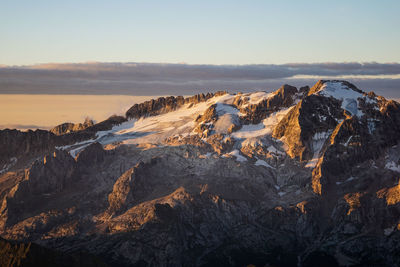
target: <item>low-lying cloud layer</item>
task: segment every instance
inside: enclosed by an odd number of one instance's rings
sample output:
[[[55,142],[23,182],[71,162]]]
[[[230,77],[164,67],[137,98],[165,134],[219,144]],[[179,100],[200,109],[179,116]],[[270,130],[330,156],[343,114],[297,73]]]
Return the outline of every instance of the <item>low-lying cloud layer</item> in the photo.
[[[148,63],[82,63],[80,64],[45,64],[29,66],[0,66],[0,94],[106,94],[139,95],[190,95],[195,93],[222,90],[233,92],[240,91],[245,92],[259,90],[271,91],[286,83],[297,86],[312,85],[319,79],[327,78],[332,79],[345,79],[354,83],[361,89],[368,91],[372,90],[389,98],[400,98],[400,63],[330,63],[267,65],[199,65]]]

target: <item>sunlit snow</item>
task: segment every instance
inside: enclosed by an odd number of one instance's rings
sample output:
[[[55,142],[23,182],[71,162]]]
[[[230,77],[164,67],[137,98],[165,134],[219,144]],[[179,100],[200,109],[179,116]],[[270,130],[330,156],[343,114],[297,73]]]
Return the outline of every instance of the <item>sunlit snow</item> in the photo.
[[[243,157],[245,156],[240,155],[240,154],[239,150],[235,149],[237,150],[234,150],[229,153],[223,155],[222,157],[227,157],[227,158],[232,156],[236,157],[236,160],[240,162],[244,162],[247,161],[247,158]]]
[[[342,101],[342,108],[346,110],[352,114],[352,115],[362,117],[363,113],[358,107],[358,98],[363,97],[363,94],[356,91],[348,87],[341,82],[325,82],[321,88],[316,94],[328,97],[332,97]]]
[[[278,123],[290,110],[293,106],[271,114],[260,123],[258,124],[243,125],[241,129],[233,133],[229,134],[229,128],[233,125],[240,125],[240,116],[244,115],[233,104],[234,99],[238,95],[224,94],[196,104],[187,104],[176,110],[163,114],[135,119],[130,120],[119,125],[114,126],[111,130],[97,132],[94,139],[58,148],[70,150],[71,155],[75,156],[91,143],[98,142],[103,145],[118,142],[129,144],[138,144],[143,143],[162,144],[165,139],[172,136],[181,137],[197,134],[193,131],[196,126],[196,118],[207,110],[211,106],[216,104],[216,111],[218,115],[217,121],[207,123],[212,125],[211,129],[216,133],[221,133],[240,140],[243,145],[250,143],[259,142],[264,136],[271,136],[273,129]],[[243,95],[240,97],[248,97],[248,103],[256,104],[265,99],[271,97],[274,93],[257,92],[250,94]],[[237,152],[233,151],[235,157],[240,161],[248,160]],[[272,147],[274,153],[283,153],[278,151]]]
[[[243,139],[263,136],[272,134],[272,132],[274,128],[278,123],[293,107],[291,107],[274,113],[269,116],[262,121],[262,122],[258,124],[248,125],[243,125],[241,129],[239,131],[232,133],[233,138]]]

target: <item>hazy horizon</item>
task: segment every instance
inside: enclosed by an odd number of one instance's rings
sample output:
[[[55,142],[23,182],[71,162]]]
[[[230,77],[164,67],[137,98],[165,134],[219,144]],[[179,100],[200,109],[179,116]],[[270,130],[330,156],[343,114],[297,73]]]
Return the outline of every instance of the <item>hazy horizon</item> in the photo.
[[[272,64],[244,65],[217,65],[205,64],[201,65],[162,63],[143,63],[131,62],[125,63],[117,62],[109,63],[94,62],[90,63],[59,63],[40,64],[29,66],[0,66],[0,94],[30,94],[105,95],[155,96],[162,95],[189,95],[226,90],[231,92],[270,91],[278,88],[283,84],[289,84],[299,87],[307,85],[311,86],[321,79],[342,79],[350,81],[364,91],[372,91],[389,98],[400,98],[400,63],[380,63],[372,62],[360,63],[356,62],[348,63],[296,63],[276,65]]]

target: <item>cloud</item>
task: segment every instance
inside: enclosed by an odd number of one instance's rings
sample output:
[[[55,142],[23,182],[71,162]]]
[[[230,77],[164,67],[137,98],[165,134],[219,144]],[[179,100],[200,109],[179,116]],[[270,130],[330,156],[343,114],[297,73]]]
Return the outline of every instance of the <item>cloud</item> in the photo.
[[[300,63],[277,65],[198,65],[151,63],[100,63],[93,62],[87,63],[45,64],[29,66],[0,66],[0,93],[69,94],[115,94],[138,95],[165,95],[172,94],[189,95],[195,93],[220,90],[237,91],[271,90],[275,89],[284,83],[288,83],[298,86],[314,84],[318,79],[326,77],[339,79],[344,76],[365,91],[375,90],[389,97],[400,97],[400,63],[312,63],[308,64]]]

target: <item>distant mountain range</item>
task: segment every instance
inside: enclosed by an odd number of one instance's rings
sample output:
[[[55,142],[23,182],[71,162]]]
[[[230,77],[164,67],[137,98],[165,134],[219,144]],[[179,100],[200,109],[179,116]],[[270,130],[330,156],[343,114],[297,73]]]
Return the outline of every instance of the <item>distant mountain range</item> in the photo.
[[[321,80],[312,87],[306,86],[299,88],[285,84],[273,93],[260,92],[231,94],[221,91],[187,97],[163,97],[131,106],[124,116],[113,116],[99,124],[88,120],[81,124],[64,123],[49,131],[41,130],[23,132],[7,129],[0,131],[0,236],[4,238],[0,260],[10,266],[30,266],[38,258],[35,253],[57,265],[75,256],[74,264],[102,264],[112,266],[285,266],[400,266],[400,104],[371,92],[366,93],[347,81],[337,80]],[[25,248],[30,241],[35,247],[28,261],[17,253],[19,246]],[[43,249],[56,254],[42,254]]]

